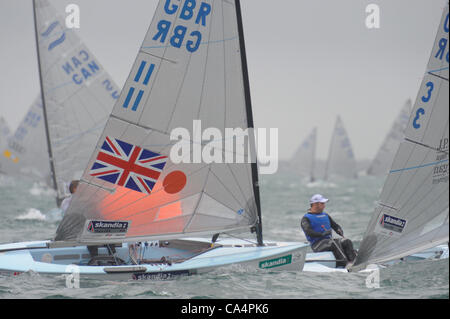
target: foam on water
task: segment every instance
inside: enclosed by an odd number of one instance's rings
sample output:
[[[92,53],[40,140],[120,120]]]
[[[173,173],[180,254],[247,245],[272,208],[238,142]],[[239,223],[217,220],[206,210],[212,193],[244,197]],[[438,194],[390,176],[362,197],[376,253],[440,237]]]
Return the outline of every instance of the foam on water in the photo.
[[[48,218],[37,209],[33,208],[29,208],[26,213],[22,214],[15,218],[18,220],[45,220]]]
[[[48,196],[56,196],[56,194],[55,190],[48,187],[48,186],[37,183],[34,183],[32,187],[30,188],[29,192],[31,195],[38,196],[43,196],[41,195]]]

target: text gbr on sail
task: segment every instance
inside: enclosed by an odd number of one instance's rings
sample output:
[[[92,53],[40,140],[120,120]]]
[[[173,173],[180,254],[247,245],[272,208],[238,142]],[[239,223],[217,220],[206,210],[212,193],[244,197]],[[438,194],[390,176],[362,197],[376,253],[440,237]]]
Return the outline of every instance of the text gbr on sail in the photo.
[[[172,22],[164,19],[160,20],[157,24],[157,31],[153,38],[154,41],[160,41],[161,43],[165,43],[171,29],[173,30],[170,36],[170,40],[169,41],[170,45],[176,48],[181,48],[181,46],[185,45],[187,50],[192,53],[198,50],[202,40],[202,34],[200,29],[193,31],[188,30],[188,27],[181,24],[184,21],[188,22],[195,18],[195,25],[206,26],[206,18],[211,12],[211,5],[207,3],[202,2],[198,5],[196,0],[186,0],[183,5],[175,4],[173,0],[166,0],[164,7],[164,12],[168,15],[173,15],[177,13],[180,8],[181,10],[179,16],[179,24],[172,28]]]
[[[438,50],[436,54],[435,53],[435,58],[442,60],[445,54],[446,61],[449,62],[449,58],[448,41],[448,36],[446,37],[444,36],[439,40],[438,45]],[[446,18],[443,25],[444,32],[448,34],[449,32],[449,14],[447,14]]]

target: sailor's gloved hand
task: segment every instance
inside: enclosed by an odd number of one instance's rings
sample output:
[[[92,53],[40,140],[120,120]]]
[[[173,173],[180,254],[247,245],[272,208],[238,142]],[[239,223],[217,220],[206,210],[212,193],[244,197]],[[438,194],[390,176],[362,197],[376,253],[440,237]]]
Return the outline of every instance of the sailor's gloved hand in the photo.
[[[336,231],[336,233],[343,237],[344,237],[344,233],[342,229],[338,229],[338,231]]]
[[[332,234],[332,230],[330,229],[331,230],[327,230],[322,233],[322,236],[327,236]]]

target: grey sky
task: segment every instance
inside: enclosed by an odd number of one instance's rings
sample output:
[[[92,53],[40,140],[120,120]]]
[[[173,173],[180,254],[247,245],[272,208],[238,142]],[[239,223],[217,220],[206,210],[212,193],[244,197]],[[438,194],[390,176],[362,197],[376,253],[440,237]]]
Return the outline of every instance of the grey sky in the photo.
[[[415,100],[430,53],[442,12],[447,0],[241,0],[255,123],[256,127],[279,127],[279,156],[288,159],[314,126],[318,127],[317,157],[326,158],[336,115],[340,114],[349,134],[357,159],[372,158],[407,98]],[[79,4],[81,11],[81,27],[79,35],[120,87],[124,84],[156,8],[157,0],[50,0],[55,7],[63,13],[66,5],[72,3]],[[39,92],[39,87],[31,0],[0,0],[0,113],[14,130]],[[365,25],[366,7],[370,3],[378,4],[381,10],[381,28],[368,30]]]

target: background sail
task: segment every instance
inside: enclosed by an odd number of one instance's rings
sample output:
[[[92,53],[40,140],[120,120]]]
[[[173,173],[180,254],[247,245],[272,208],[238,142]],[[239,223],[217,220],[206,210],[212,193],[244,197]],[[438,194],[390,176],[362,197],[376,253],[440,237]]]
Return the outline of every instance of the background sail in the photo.
[[[337,116],[336,122],[331,141],[330,146],[325,175],[325,179],[335,176],[338,176],[346,178],[357,178],[357,166],[351,143],[346,130],[340,117],[341,116]]]
[[[392,164],[392,162],[398,149],[399,145],[404,139],[404,131],[407,125],[411,112],[412,105],[412,101],[408,99],[401,110],[391,128],[389,132],[385,138],[381,146],[367,171],[367,174],[377,176],[382,176],[387,174]]]
[[[157,237],[180,237],[189,234],[213,233],[244,228],[255,225],[258,219],[251,164],[247,163],[209,163],[199,159],[195,150],[201,146],[209,147],[206,153],[219,154],[221,158],[228,156],[242,156],[246,161],[255,148],[252,133],[248,139],[241,133],[234,139],[237,144],[246,146],[240,149],[226,143],[234,140],[226,136],[226,128],[246,130],[248,125],[246,98],[237,15],[238,1],[207,0],[203,1],[160,1],[150,26],[125,85],[85,172],[81,183],[69,209],[58,229],[55,240],[103,241],[115,241],[101,236],[97,238],[86,230],[90,220],[129,221],[128,231],[122,240]],[[119,180],[113,183],[91,176],[91,172],[101,169],[100,152],[109,152],[107,138],[114,144],[118,139],[125,148],[139,147],[166,158],[165,164],[155,168],[157,177],[149,194],[118,185],[126,172],[117,166],[119,176],[103,175],[104,179]],[[171,131],[181,127],[189,135],[182,140],[182,145],[190,150],[184,154],[183,163],[175,163],[170,156],[172,147],[178,142],[178,137],[171,141]],[[214,128],[215,136],[207,136],[201,145],[195,140],[205,128]],[[136,173],[134,183],[139,184]],[[195,125],[192,120],[201,120]]]
[[[52,185],[45,131],[41,97],[39,96],[30,107],[23,119],[20,123],[13,135],[9,137],[7,143],[1,149],[0,160],[8,175],[23,175],[31,178],[35,180],[47,183],[50,187]]]
[[[11,131],[7,123],[3,117],[0,117],[0,151],[2,150],[7,143],[7,139],[9,136]],[[5,172],[5,168],[0,156],[0,172]]]
[[[314,181],[314,167],[316,146],[317,136],[317,128],[314,128],[308,136],[297,149],[291,160],[291,166],[296,172],[302,176],[310,178],[310,180]]]
[[[3,117],[0,117],[0,146],[2,146],[3,147],[6,142],[6,141],[9,136],[11,132],[11,130],[7,123]]]
[[[433,48],[428,66],[405,132],[405,140],[400,146],[381,194],[379,203],[375,210],[361,245],[355,265],[380,262],[405,256],[449,241],[449,178],[448,173],[449,139],[449,98],[448,69],[449,65],[448,46],[444,49],[443,44],[448,42],[449,19],[448,4],[444,12]]]
[[[66,29],[64,16],[57,15],[54,9],[47,0],[35,0],[36,20],[42,81],[42,87],[44,94],[51,148],[55,170],[58,199],[65,197],[67,193],[67,185],[71,180],[80,178],[115,102],[120,92],[110,77],[104,70],[96,58],[80,40],[73,29]]]

